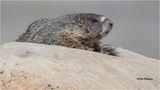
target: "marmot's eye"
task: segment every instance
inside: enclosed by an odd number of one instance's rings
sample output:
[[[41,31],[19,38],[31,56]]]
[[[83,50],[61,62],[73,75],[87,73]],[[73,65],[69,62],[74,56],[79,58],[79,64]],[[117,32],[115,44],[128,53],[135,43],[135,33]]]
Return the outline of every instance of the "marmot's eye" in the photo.
[[[87,18],[89,20],[93,22],[98,22],[98,20],[97,19]]]
[[[93,22],[98,22],[98,20],[96,19],[92,19]]]

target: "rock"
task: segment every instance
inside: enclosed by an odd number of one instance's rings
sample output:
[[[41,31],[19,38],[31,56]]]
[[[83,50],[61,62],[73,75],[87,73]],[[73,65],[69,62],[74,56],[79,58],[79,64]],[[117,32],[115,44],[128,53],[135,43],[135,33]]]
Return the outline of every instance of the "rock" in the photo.
[[[70,48],[58,46],[52,45],[54,46],[48,45],[28,43],[12,42],[13,43],[8,43],[1,46],[0,63],[0,82],[2,90],[52,90],[56,89],[57,90],[84,90],[88,89],[93,90],[97,90],[104,89],[102,90],[111,89],[133,89],[137,90],[146,89],[157,89],[160,84],[159,73],[159,60],[152,59],[121,48],[115,49],[119,52],[120,56],[118,57],[102,54],[94,52],[77,49]]]

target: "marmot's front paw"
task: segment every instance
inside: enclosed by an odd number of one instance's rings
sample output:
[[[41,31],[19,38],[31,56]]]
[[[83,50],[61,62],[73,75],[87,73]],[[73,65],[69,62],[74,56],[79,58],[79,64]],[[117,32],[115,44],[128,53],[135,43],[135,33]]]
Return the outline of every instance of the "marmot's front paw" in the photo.
[[[116,47],[115,47],[108,45],[104,44],[106,45],[101,45],[100,48],[100,53],[106,54],[114,56],[118,56],[118,52],[116,51]]]
[[[95,49],[93,48],[81,45],[80,49],[91,51],[93,51]]]

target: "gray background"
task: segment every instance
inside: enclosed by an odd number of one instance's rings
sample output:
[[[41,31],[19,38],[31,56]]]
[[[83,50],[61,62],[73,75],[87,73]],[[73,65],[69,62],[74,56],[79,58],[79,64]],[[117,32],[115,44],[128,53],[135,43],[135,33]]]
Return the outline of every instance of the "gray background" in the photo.
[[[98,2],[88,1],[70,2],[72,1],[60,2],[46,1],[41,2],[39,1],[35,2],[31,1],[24,2],[16,1],[13,2],[9,1],[2,1],[1,4],[1,20],[2,18],[1,25],[1,43],[9,42],[15,40],[18,36],[19,35],[24,32],[29,24],[35,20],[42,18],[48,17],[52,17],[54,18],[64,14],[73,13],[84,12],[88,12],[101,14],[106,16],[110,18],[114,23],[113,29],[109,35],[104,39],[101,41],[103,41],[110,44],[115,46],[119,46],[133,51],[142,54],[146,56],[155,58],[159,59],[159,6],[158,2],[140,1],[133,2],[131,1],[102,1]]]

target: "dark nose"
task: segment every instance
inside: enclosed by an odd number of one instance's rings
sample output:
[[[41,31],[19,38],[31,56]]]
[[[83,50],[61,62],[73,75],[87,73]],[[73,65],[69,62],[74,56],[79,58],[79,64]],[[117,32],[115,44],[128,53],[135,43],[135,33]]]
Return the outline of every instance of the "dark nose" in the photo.
[[[113,27],[113,23],[109,23],[110,27],[112,28]]]

